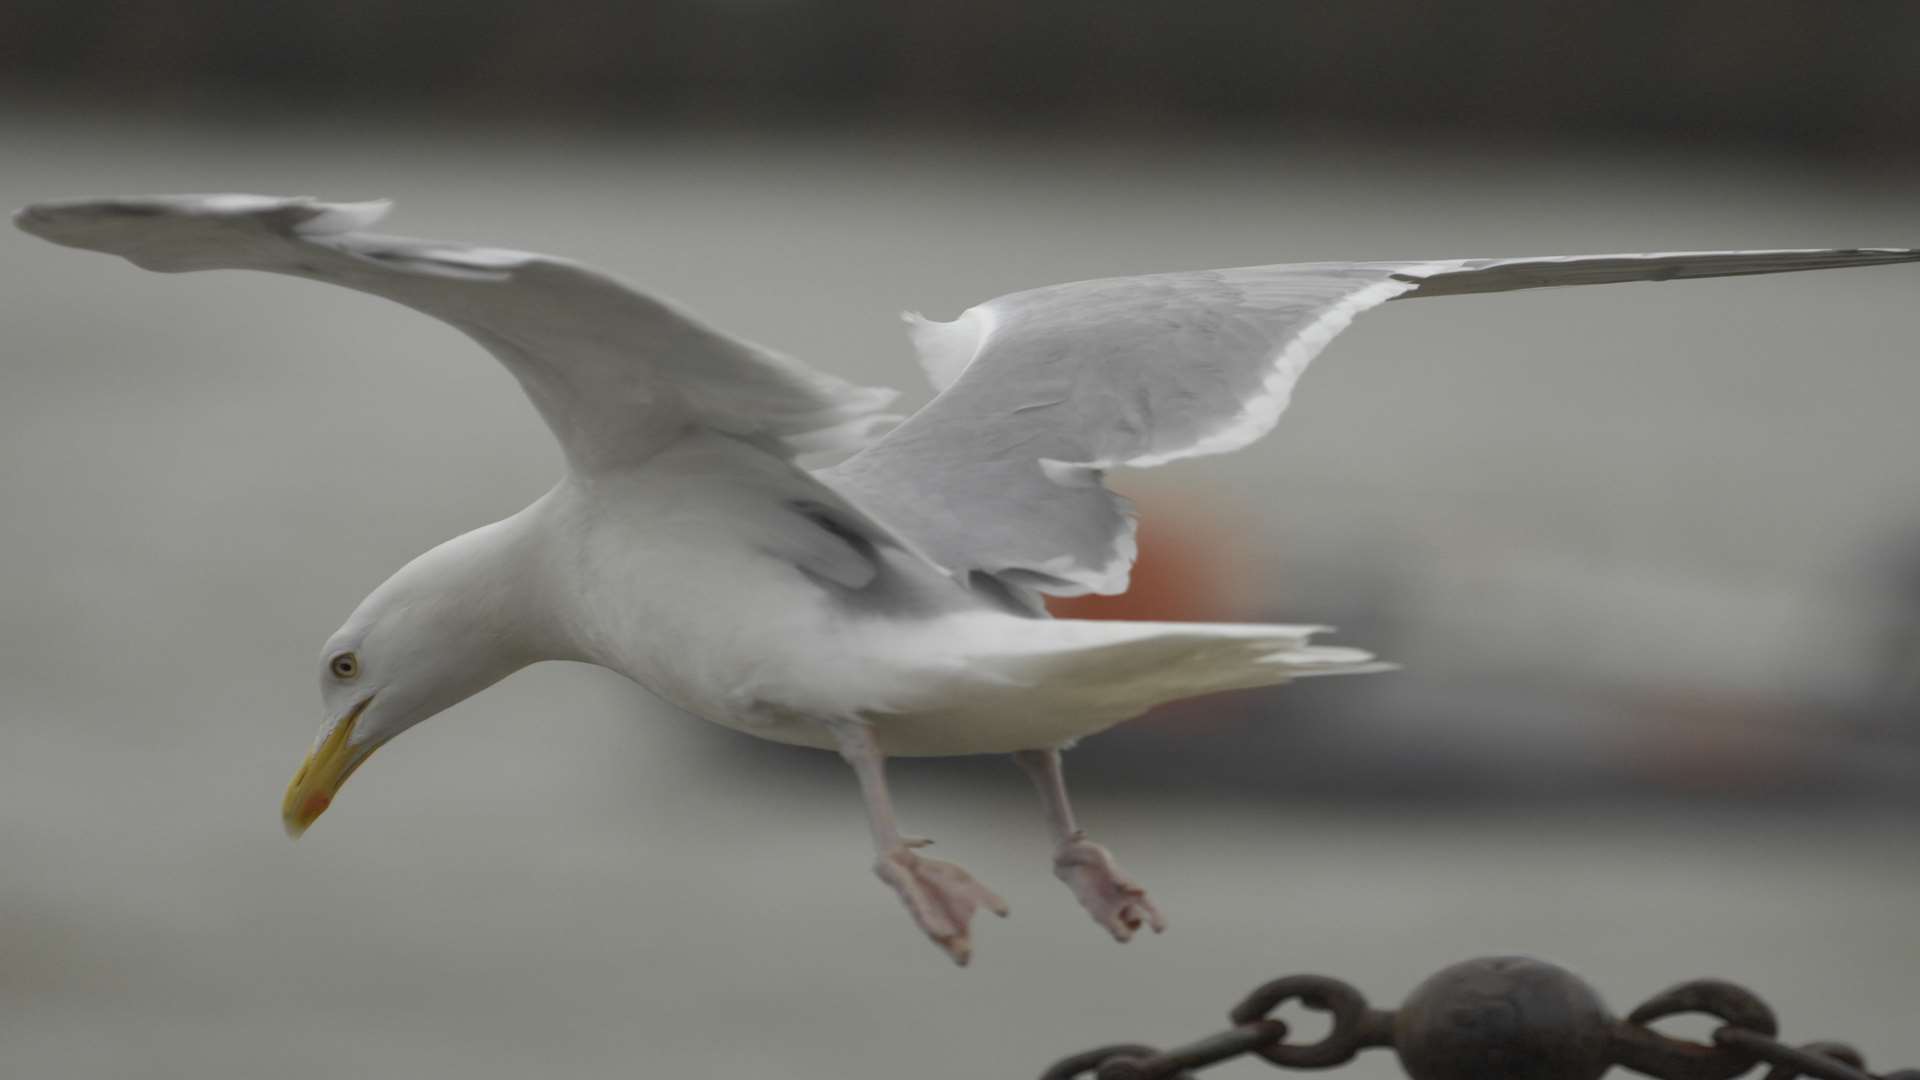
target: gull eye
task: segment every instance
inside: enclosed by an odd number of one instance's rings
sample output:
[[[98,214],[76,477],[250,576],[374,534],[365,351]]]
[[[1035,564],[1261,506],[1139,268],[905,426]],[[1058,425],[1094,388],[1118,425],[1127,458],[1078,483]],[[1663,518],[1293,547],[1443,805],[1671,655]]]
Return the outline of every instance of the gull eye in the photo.
[[[343,680],[349,680],[359,675],[360,667],[357,657],[351,651],[337,655],[329,661],[329,670],[336,679]]]

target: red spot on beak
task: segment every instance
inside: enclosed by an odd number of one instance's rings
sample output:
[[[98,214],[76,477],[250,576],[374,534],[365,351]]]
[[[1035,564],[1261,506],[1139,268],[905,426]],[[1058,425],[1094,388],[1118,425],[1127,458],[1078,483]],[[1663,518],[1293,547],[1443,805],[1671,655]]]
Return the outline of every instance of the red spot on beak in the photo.
[[[302,816],[309,820],[317,817],[325,811],[330,804],[330,799],[326,794],[314,793],[308,797],[302,808]]]

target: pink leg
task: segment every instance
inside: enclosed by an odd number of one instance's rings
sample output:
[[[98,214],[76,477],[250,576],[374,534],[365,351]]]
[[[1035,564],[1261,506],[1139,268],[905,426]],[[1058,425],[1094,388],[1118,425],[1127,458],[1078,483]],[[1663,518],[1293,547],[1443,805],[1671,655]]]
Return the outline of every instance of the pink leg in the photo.
[[[966,966],[971,956],[970,921],[976,909],[983,907],[1003,917],[1009,912],[1006,903],[957,865],[916,855],[912,849],[930,842],[900,836],[884,775],[884,757],[866,724],[850,722],[831,725],[842,756],[852,766],[862,787],[877,857],[874,867],[876,876],[896,890],[916,924],[959,965]]]
[[[1144,923],[1157,933],[1164,931],[1166,920],[1139,885],[1121,871],[1106,848],[1087,840],[1085,832],[1076,825],[1064,782],[1060,750],[1020,751],[1011,756],[1030,776],[1041,795],[1049,825],[1057,845],[1054,862],[1056,876],[1066,883],[1093,918],[1119,941],[1127,942]]]

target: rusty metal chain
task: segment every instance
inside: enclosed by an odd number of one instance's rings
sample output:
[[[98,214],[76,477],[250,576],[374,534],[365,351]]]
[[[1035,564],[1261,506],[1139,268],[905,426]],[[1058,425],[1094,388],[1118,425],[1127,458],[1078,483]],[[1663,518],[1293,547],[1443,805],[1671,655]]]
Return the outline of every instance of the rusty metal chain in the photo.
[[[1592,988],[1568,971],[1540,961],[1510,957],[1478,959],[1449,967],[1420,984],[1398,1010],[1374,1009],[1352,985],[1328,976],[1294,975],[1259,986],[1229,1013],[1234,1027],[1169,1051],[1132,1043],[1100,1047],[1063,1059],[1041,1074],[1041,1080],[1198,1080],[1195,1070],[1250,1054],[1287,1069],[1314,1070],[1343,1066],[1367,1048],[1391,1047],[1412,1080],[1595,1080],[1615,1065],[1661,1080],[1731,1080],[1766,1065],[1765,1080],[1920,1080],[1920,1069],[1871,1074],[1859,1052],[1842,1043],[1815,1042],[1793,1047],[1776,1040],[1778,1024],[1768,1004],[1744,988],[1721,980],[1694,980],[1661,992],[1622,1019],[1613,1018]],[[1289,1043],[1289,1027],[1271,1014],[1290,1002],[1330,1016],[1331,1030],[1314,1043]],[[1654,1022],[1697,1013],[1720,1020],[1710,1043],[1691,1042],[1655,1031]]]

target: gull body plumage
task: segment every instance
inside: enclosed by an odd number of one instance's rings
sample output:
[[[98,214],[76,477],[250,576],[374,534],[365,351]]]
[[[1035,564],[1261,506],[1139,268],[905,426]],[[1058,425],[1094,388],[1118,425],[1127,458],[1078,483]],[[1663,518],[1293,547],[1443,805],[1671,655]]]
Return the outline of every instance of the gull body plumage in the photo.
[[[373,750],[401,732],[535,661],[566,658],[607,666],[694,715],[767,739],[837,750],[854,768],[868,806],[880,877],[896,888],[917,924],[958,962],[969,958],[971,915],[1006,905],[957,866],[920,856],[894,822],[882,765],[892,755],[1010,754],[1035,780],[1056,842],[1055,872],[1116,939],[1165,922],[1146,894],[1074,822],[1061,773],[1061,749],[1168,700],[1307,677],[1383,670],[1366,652],[1311,642],[1324,627],[1080,621],[1046,617],[1043,596],[1122,592],[1134,554],[1131,511],[1102,481],[1106,471],[1240,449],[1272,429],[1309,361],[1358,314],[1387,300],[1564,285],[1777,272],[1915,261],[1920,251],[1892,248],[1280,265],[1080,282],[1006,295],[941,324],[910,316],[910,333],[938,396],[895,427],[890,391],[858,387],[707,327],[670,305],[561,258],[371,234],[385,203],[335,204],[245,194],[65,201],[31,206],[15,216],[20,228],[62,245],[118,254],[152,271],[250,269],[306,277],[387,297],[457,326],[506,365],[557,437],[567,464],[559,483],[524,511],[427,551],[375,590],[325,645],[321,683],[327,718],[282,807],[290,832],[306,829]],[[820,449],[846,453],[839,465],[810,473],[795,458]]]

